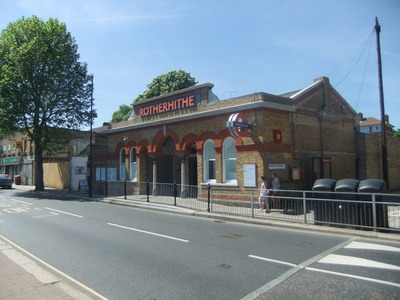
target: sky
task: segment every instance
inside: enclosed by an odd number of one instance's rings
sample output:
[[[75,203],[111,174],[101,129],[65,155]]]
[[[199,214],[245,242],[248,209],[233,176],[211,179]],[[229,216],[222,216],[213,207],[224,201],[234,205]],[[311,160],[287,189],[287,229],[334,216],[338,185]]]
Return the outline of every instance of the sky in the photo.
[[[36,15],[44,21],[54,17],[67,25],[67,29],[76,40],[81,61],[87,63],[89,73],[94,75],[94,107],[99,115],[92,126],[97,127],[112,120],[112,113],[118,110],[120,105],[130,105],[137,96],[145,91],[154,78],[173,70],[185,70],[200,83],[214,83],[213,91],[220,100],[261,92],[277,95],[305,88],[313,83],[314,79],[324,76],[329,78],[332,85],[356,111],[363,113],[364,117],[374,117],[380,120],[381,112],[380,104],[375,27],[375,16],[381,27],[381,53],[385,112],[389,115],[389,122],[400,130],[400,0],[337,0],[333,1],[309,0],[89,0],[0,0],[0,30],[5,29],[9,23]]]

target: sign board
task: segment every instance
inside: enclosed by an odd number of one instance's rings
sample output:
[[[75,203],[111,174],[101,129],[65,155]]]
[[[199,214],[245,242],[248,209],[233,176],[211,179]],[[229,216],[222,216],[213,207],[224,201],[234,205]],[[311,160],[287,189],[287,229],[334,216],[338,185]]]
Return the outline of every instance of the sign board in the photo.
[[[78,175],[82,174],[86,174],[86,167],[82,166],[75,166],[75,174]]]
[[[292,171],[292,179],[295,180],[301,180],[302,174],[302,170],[299,168],[293,168]]]
[[[195,107],[200,104],[201,97],[199,92],[195,94],[174,99],[166,100],[154,103],[155,102],[139,105],[135,109],[136,114],[140,117],[146,117],[159,114],[185,109]]]
[[[79,180],[79,190],[82,191],[87,191],[88,189],[88,184],[87,180]]]
[[[286,169],[286,165],[284,164],[269,164],[269,170],[281,170]]]
[[[0,164],[5,165],[13,165],[20,164],[21,160],[21,157],[19,156],[15,157],[8,157],[0,159]]]
[[[257,175],[256,164],[243,164],[243,179],[244,187],[256,187],[257,185]]]

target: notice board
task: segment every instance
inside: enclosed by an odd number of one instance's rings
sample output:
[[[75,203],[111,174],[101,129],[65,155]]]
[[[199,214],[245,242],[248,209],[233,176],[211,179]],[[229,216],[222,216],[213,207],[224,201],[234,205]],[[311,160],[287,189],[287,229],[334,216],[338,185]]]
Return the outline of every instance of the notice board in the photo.
[[[243,164],[243,179],[244,187],[256,187],[257,185],[257,175],[256,164],[254,163],[249,163],[247,164]]]

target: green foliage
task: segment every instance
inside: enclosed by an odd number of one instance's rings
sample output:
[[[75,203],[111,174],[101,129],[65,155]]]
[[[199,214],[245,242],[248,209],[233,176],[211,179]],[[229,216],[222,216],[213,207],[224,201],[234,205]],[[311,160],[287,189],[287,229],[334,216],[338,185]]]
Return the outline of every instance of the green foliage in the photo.
[[[112,116],[113,121],[114,120],[116,120],[119,122],[128,120],[130,115],[133,110],[133,107],[124,104],[119,106],[119,110],[115,111]]]
[[[75,40],[67,30],[65,24],[51,18],[45,22],[34,16],[28,19],[23,18],[7,26],[0,35],[0,127],[3,134],[8,134],[19,131],[25,133],[34,141],[38,163],[39,164],[44,150],[50,152],[57,150],[66,142],[67,138],[56,129],[77,129],[90,124],[91,116],[91,94],[93,90],[92,77],[86,76],[87,70],[86,64],[79,61],[78,47]]]
[[[161,95],[166,94],[196,85],[197,83],[196,79],[190,76],[190,74],[182,70],[177,71],[175,70],[159,76],[154,79],[147,87],[147,90],[142,94],[137,97],[133,102],[138,102],[147,99]]]
[[[400,129],[396,129],[398,130],[394,131],[394,135],[392,135],[396,138],[400,138]]]

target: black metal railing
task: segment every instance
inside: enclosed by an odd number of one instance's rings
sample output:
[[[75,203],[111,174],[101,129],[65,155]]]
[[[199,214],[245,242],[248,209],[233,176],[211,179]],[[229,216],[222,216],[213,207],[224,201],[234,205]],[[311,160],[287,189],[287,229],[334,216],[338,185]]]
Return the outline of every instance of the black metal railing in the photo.
[[[367,230],[396,232],[400,233],[400,194],[338,192],[328,191],[280,190],[278,195],[267,197],[269,211],[265,211],[260,205],[258,198],[259,190],[251,189],[242,190],[234,188],[216,187],[206,184],[199,186],[182,185],[174,183],[134,182],[122,181],[120,182],[96,182],[94,192],[101,196],[119,198],[129,201],[144,201],[182,207],[197,210],[223,214],[237,215],[258,218],[282,220],[293,222]]]

